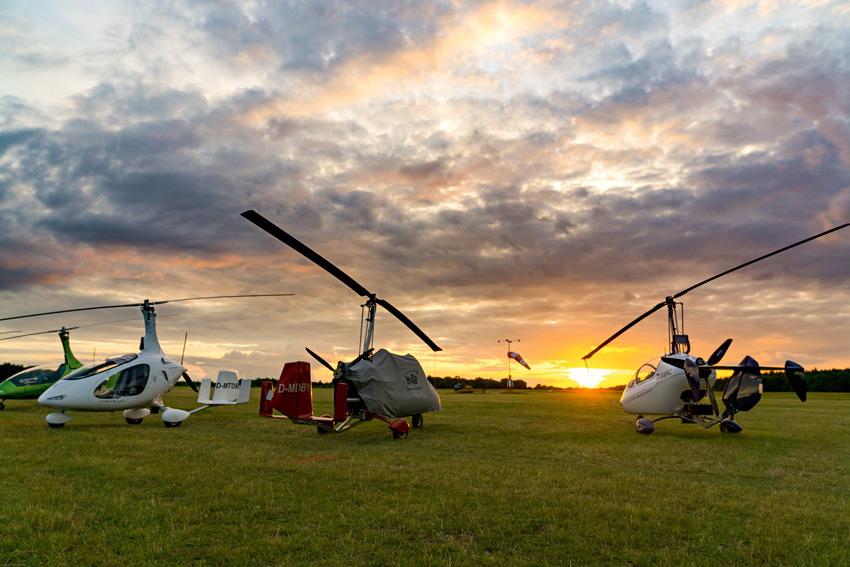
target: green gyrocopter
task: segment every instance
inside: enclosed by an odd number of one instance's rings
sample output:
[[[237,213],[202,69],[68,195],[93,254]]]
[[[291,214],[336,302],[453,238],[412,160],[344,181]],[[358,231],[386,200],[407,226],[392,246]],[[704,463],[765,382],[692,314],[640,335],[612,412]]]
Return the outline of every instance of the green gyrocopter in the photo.
[[[83,365],[74,355],[70,347],[70,331],[80,327],[63,328],[4,338],[0,340],[8,340],[41,334],[58,333],[64,353],[64,361],[60,364],[49,364],[28,368],[0,382],[0,410],[5,409],[5,401],[9,399],[22,400],[36,400],[46,389],[71,372]]]

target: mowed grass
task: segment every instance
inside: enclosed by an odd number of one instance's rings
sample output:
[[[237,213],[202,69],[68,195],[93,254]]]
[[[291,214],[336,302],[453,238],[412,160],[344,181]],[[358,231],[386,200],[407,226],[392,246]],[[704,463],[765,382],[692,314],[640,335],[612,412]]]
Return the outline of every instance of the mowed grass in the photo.
[[[340,435],[317,435],[315,428],[257,417],[258,389],[247,406],[211,408],[192,416],[178,429],[166,429],[156,415],[137,426],[127,425],[119,414],[78,414],[61,430],[49,429],[43,419],[48,411],[30,402],[9,401],[0,416],[0,565],[64,566],[261,565],[299,566],[486,565],[620,565],[625,566],[848,565],[850,557],[850,394],[815,394],[803,405],[790,394],[766,394],[759,406],[738,418],[745,432],[733,436],[670,420],[659,423],[653,436],[636,435],[632,417],[620,413],[604,391],[441,394],[445,411],[426,415],[424,428],[395,441],[385,423],[372,421]],[[194,394],[180,387],[165,399],[172,407],[194,408]],[[331,412],[330,390],[314,391],[316,413]]]

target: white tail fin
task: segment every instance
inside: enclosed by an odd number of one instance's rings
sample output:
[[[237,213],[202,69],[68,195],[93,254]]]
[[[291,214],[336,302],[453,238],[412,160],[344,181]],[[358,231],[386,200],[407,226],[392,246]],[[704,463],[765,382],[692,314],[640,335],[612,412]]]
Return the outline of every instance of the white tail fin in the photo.
[[[218,373],[217,381],[213,384],[210,379],[204,378],[201,383],[198,398],[198,403],[209,405],[228,405],[245,403],[249,401],[250,396],[251,380],[244,379],[240,381],[235,372],[223,370]],[[209,397],[212,389],[212,396]]]

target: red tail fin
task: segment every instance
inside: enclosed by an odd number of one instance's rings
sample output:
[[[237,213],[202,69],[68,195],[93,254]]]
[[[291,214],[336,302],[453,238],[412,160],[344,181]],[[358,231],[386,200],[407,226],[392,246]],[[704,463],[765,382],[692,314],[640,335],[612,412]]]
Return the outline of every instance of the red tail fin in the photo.
[[[271,401],[271,407],[293,419],[310,419],[312,415],[312,396],[310,366],[308,362],[299,361],[285,363]]]

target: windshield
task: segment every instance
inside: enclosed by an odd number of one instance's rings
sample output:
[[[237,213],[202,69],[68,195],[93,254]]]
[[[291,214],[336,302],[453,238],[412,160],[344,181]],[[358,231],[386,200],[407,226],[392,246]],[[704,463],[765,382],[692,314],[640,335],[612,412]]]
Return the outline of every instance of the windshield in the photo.
[[[88,365],[84,366],[65,377],[66,380],[77,380],[89,377],[106,371],[119,365],[127,363],[135,359],[139,355],[133,354],[129,354],[118,357],[111,358]]]
[[[43,366],[26,370],[12,377],[7,380],[14,385],[20,387],[51,383],[57,380],[61,375],[64,370],[64,364],[57,369],[55,366]]]

